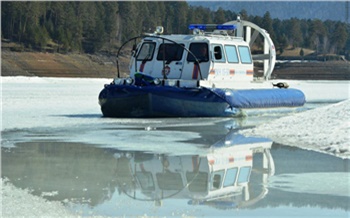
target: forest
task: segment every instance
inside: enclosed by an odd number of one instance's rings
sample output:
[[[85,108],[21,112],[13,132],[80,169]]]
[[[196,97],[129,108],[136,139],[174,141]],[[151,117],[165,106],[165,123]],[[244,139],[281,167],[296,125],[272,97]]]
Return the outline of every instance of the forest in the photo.
[[[164,26],[164,33],[189,33],[188,25],[192,23],[224,23],[235,19],[239,13],[242,19],[250,21],[267,30],[274,41],[277,50],[280,54],[287,48],[300,47],[315,50],[316,55],[325,54],[334,54],[343,55],[349,60],[350,42],[350,25],[344,22],[330,20],[322,21],[318,19],[303,19],[293,18],[285,20],[272,19],[268,11],[262,17],[250,15],[244,10],[240,11],[233,11],[220,8],[215,11],[199,6],[191,6],[185,1],[170,2],[152,1],[95,1],[25,1],[21,2],[15,1],[1,1],[1,35],[2,41],[14,42],[19,44],[21,49],[64,53],[71,52],[90,53],[103,52],[114,52],[126,39],[148,32],[153,32],[156,26]]]

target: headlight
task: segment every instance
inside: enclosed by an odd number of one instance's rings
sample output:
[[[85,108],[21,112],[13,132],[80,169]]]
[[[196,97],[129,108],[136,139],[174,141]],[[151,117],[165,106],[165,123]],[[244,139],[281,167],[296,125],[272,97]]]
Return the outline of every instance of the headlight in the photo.
[[[154,82],[155,85],[160,85],[161,84],[161,80],[159,78],[155,78],[153,82]]]
[[[123,79],[119,78],[115,78],[112,83],[116,84],[114,85],[119,85],[123,84]]]
[[[125,80],[126,84],[131,85],[133,83],[133,79],[130,77]]]
[[[175,86],[179,87],[180,85],[180,81],[176,80],[170,80],[168,83],[169,86]]]

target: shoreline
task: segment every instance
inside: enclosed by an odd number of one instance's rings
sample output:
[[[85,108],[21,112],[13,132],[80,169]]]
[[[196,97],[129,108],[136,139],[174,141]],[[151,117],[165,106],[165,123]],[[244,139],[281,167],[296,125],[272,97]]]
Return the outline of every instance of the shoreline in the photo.
[[[53,77],[84,78],[114,78],[117,74],[117,58],[115,55],[95,54],[85,54],[73,53],[65,54],[41,52],[16,52],[2,49],[1,54],[1,76],[22,76]],[[350,62],[346,61],[304,62],[306,61],[285,61],[281,62],[277,62],[271,78],[272,79],[310,80],[350,80]],[[122,72],[122,77],[127,77],[129,59],[126,57],[119,57],[120,72]],[[258,63],[255,69],[255,75],[262,71]]]

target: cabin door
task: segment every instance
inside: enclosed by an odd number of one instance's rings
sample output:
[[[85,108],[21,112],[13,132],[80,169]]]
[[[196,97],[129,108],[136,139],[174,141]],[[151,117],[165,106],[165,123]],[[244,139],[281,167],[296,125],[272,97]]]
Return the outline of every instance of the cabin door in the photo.
[[[189,79],[198,80],[202,78],[207,78],[209,72],[210,62],[209,55],[208,44],[204,42],[197,42],[195,43],[191,43],[188,49],[192,52],[190,53],[186,52],[186,57],[185,64],[183,68],[182,79]]]
[[[184,45],[182,44],[176,44],[164,43],[159,46],[157,55],[156,60],[156,65],[155,70],[152,75],[154,77],[160,77],[158,78],[164,77],[168,79],[180,79],[181,77],[183,65],[184,53]]]
[[[132,67],[135,71],[136,72],[140,72],[145,74],[150,75],[152,74],[154,62],[151,60],[153,60],[156,43],[152,42],[146,42],[144,43],[143,43],[136,57],[136,66],[133,66]]]

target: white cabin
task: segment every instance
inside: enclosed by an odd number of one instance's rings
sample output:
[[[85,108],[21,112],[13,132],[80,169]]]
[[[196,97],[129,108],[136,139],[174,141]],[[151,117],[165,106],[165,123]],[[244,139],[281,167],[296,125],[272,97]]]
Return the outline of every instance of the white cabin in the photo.
[[[142,73],[150,76],[154,78],[164,79],[189,80],[197,80],[216,81],[225,80],[226,82],[231,80],[240,81],[252,81],[254,70],[253,61],[249,45],[242,37],[236,37],[228,34],[229,30],[215,30],[210,33],[205,33],[192,26],[194,31],[193,35],[162,35],[152,34],[142,40],[138,45],[131,60],[129,67],[132,78],[135,73]],[[220,25],[224,26],[236,27],[232,25]]]

